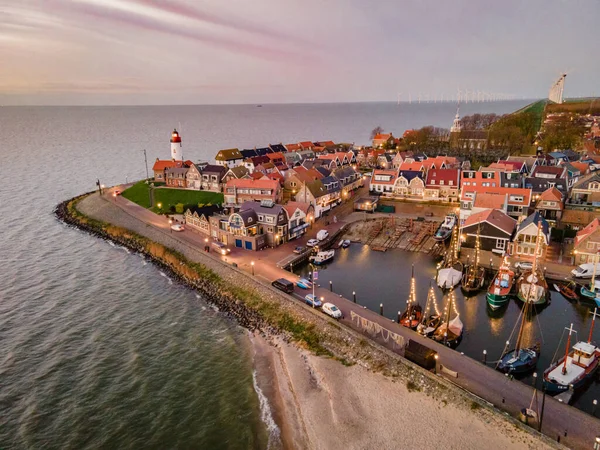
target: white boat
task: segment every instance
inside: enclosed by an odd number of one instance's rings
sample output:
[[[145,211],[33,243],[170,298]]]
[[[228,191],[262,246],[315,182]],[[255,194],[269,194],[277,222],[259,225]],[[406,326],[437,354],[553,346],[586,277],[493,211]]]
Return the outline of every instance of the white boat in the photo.
[[[435,241],[441,242],[446,240],[450,237],[457,222],[457,217],[453,214],[448,214],[440,225],[433,237]]]
[[[324,251],[320,251],[314,256],[309,257],[309,261],[313,262],[314,264],[319,265],[323,264],[333,259],[335,254],[335,250],[328,250]]]
[[[438,271],[437,279],[437,283],[440,288],[445,289],[452,289],[458,285],[462,281],[463,272],[452,267],[448,268],[443,268]]]

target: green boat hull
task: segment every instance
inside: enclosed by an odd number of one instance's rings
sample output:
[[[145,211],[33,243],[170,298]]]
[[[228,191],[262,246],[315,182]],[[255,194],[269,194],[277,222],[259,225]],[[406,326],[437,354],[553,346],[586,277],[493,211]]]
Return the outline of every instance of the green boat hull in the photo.
[[[498,309],[505,305],[509,302],[510,298],[510,294],[504,295],[498,295],[492,294],[488,292],[486,296],[488,305],[489,305],[491,309]]]

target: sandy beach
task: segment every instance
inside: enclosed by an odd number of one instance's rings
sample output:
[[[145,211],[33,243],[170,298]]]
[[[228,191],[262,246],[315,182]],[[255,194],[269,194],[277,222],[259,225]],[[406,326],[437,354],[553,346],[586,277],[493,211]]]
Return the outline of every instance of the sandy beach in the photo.
[[[357,365],[347,367],[334,360],[315,356],[279,339],[268,341],[256,334],[250,337],[255,353],[255,366],[260,388],[269,400],[272,415],[279,429],[278,435],[272,443],[272,448],[297,449],[437,449],[441,448],[460,449],[534,449],[553,448],[482,407],[475,407],[461,399],[452,398],[457,394],[436,392],[426,393],[411,385],[410,392],[405,381],[384,376]]]

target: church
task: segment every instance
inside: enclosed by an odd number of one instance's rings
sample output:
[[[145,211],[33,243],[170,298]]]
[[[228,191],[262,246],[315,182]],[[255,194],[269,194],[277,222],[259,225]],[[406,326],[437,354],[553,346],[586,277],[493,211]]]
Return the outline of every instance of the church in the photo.
[[[461,121],[459,113],[459,105],[450,131],[450,148],[470,150],[484,150],[487,148],[488,138],[488,132],[485,130],[464,130]]]

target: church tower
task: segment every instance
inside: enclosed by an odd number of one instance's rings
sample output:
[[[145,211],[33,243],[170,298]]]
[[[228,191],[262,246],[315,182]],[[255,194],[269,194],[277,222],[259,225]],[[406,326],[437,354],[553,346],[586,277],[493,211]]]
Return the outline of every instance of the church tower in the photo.
[[[179,134],[176,129],[172,132],[171,141],[171,158],[174,160],[182,160],[181,138]]]
[[[451,133],[460,133],[462,129],[462,125],[460,120],[459,111],[459,106],[457,106],[457,111],[454,119],[453,124],[450,130]]]

